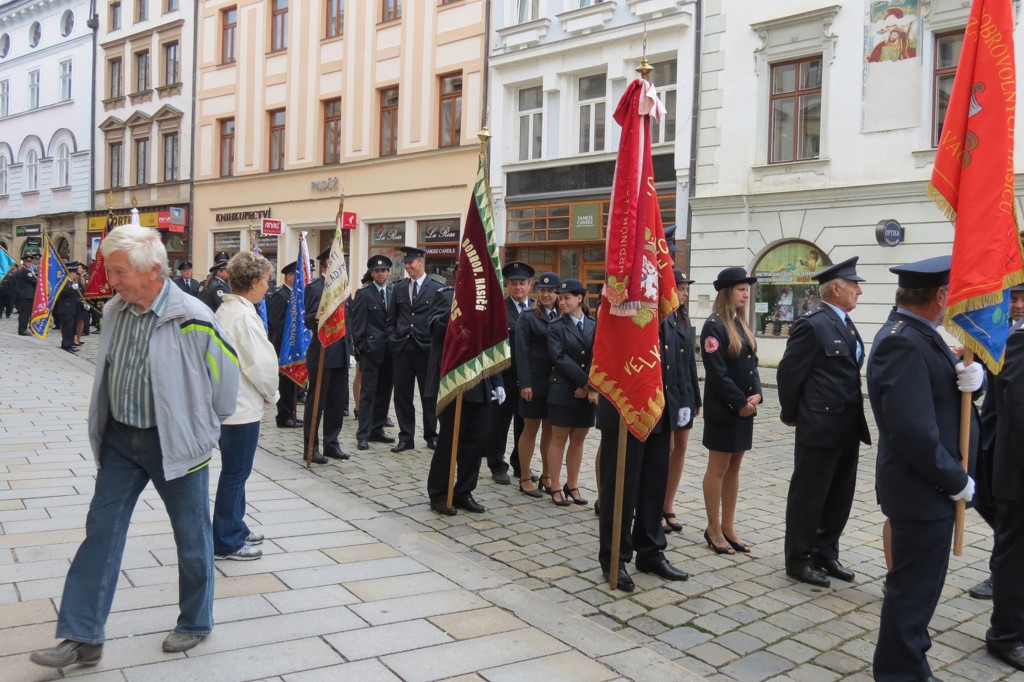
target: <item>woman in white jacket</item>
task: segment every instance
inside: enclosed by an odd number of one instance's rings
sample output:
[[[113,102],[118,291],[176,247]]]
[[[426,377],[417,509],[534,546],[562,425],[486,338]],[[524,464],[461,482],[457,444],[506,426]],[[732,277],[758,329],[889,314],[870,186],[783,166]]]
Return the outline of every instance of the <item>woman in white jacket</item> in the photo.
[[[255,546],[263,542],[263,535],[248,528],[243,519],[246,510],[245,484],[251,472],[265,404],[275,404],[278,398],[278,363],[277,356],[255,307],[262,300],[268,289],[268,281],[273,268],[265,257],[249,252],[239,252],[229,260],[227,271],[232,293],[224,293],[216,315],[237,353],[241,375],[235,412],[223,422],[219,441],[222,465],[214,506],[213,525],[214,553],[217,559],[252,560],[260,558],[262,551]]]

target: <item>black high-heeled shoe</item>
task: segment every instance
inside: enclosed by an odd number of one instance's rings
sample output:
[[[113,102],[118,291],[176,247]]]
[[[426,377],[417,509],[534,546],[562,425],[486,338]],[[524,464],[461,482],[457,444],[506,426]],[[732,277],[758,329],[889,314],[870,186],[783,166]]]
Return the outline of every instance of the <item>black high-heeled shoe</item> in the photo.
[[[750,553],[751,549],[747,546],[724,535],[723,532],[723,536],[725,539],[733,549],[739,552],[746,553]]]
[[[570,505],[569,501],[561,490],[555,490],[549,493],[551,495],[552,501],[556,506],[564,507]],[[557,495],[562,495],[561,500],[558,500],[554,497]]]
[[[539,489],[528,490],[524,489],[523,482],[531,481],[532,483],[532,478],[520,479],[519,486],[519,490],[525,495],[534,498],[543,498],[543,494]]]
[[[670,531],[680,532],[684,528],[676,520],[676,515],[673,513],[664,513],[663,518],[665,522],[664,527]]]
[[[550,485],[544,483],[545,479],[550,482],[550,476],[546,475],[541,475],[538,481],[538,487],[541,492],[545,494],[550,494],[554,492]]]
[[[711,539],[707,530],[704,530],[704,538],[709,546],[718,554],[736,554],[733,548],[729,546],[720,546],[714,545]]]
[[[574,504],[579,505],[585,505],[589,502],[584,498],[583,498],[578,488],[569,488],[566,482],[562,487],[563,496],[568,499]],[[576,492],[575,496],[571,493]]]

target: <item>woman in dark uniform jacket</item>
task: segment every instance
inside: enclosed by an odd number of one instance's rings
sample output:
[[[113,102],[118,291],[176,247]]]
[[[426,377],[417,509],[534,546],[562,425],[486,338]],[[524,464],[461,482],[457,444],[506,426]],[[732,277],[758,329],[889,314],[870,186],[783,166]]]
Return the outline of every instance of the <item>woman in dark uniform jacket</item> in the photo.
[[[569,279],[562,281],[558,290],[559,306],[562,316],[548,326],[548,347],[553,368],[548,388],[548,409],[552,435],[547,457],[546,469],[550,476],[550,492],[553,502],[559,506],[566,506],[571,502],[582,505],[587,503],[578,490],[578,477],[582,462],[584,441],[589,430],[595,424],[595,409],[598,393],[589,387],[589,378],[596,324],[588,315],[583,301],[586,291],[580,280]],[[558,488],[564,452],[566,465],[566,483]]]
[[[677,310],[663,320],[660,330],[662,346],[662,368],[665,391],[665,413],[667,423],[671,425],[671,445],[662,514],[663,522],[666,532],[683,530],[674,513],[674,500],[681,480],[690,431],[702,405],[694,350],[695,334],[687,313],[687,305],[689,286],[694,280],[690,279],[679,269],[674,269],[679,305]]]
[[[731,267],[722,270],[713,284],[717,292],[712,314],[706,320],[701,334],[702,360],[705,368],[704,421],[703,445],[709,449],[709,459],[703,483],[703,490],[708,521],[705,540],[718,553],[750,552],[737,536],[734,525],[739,483],[739,472],[744,452],[751,447],[756,407],[762,400],[756,353],[756,341],[746,319],[746,306],[755,277],[748,277],[743,267]]]
[[[532,310],[520,316],[515,329],[515,346],[516,368],[520,394],[518,406],[519,414],[524,419],[524,427],[517,444],[520,462],[520,471],[528,474],[519,481],[520,491],[531,497],[540,498],[542,494],[529,475],[538,429],[541,433],[542,473],[539,479],[543,487],[551,484],[545,456],[550,444],[551,432],[548,416],[547,394],[552,368],[552,364],[548,348],[548,328],[552,320],[557,318],[557,289],[561,283],[559,276],[552,272],[543,272],[537,279],[537,296]]]

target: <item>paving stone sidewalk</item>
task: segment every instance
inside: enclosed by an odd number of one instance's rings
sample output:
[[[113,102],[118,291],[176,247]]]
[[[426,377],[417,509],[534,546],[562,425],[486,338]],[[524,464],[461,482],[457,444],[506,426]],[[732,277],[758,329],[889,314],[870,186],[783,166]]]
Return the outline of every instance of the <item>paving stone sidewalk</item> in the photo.
[[[870,680],[884,569],[880,535],[883,518],[875,502],[873,487],[875,448],[862,447],[856,500],[841,546],[843,562],[858,574],[852,585],[836,581],[829,590],[794,583],[783,574],[784,505],[792,462],[792,431],[779,422],[773,370],[764,367],[765,402],[756,421],[756,444],[743,463],[737,526],[743,540],[755,546],[748,556],[716,556],[703,544],[704,514],[700,484],[706,463],[706,450],[700,446],[701,421],[692,433],[683,482],[676,499],[676,510],[684,532],[669,534],[669,561],[692,575],[687,583],[671,583],[632,571],[639,589],[631,595],[607,590],[597,563],[597,524],[592,507],[595,495],[593,462],[598,442],[596,430],[587,438],[581,488],[591,505],[562,508],[521,495],[515,487],[494,484],[485,465],[475,497],[488,508],[485,514],[441,518],[429,510],[424,483],[430,455],[419,437],[417,450],[393,455],[385,445],[372,444],[369,451],[356,451],[353,420],[345,420],[342,446],[354,456],[351,461],[314,467],[310,472],[337,491],[313,504],[329,513],[328,501],[356,495],[379,520],[398,522],[418,540],[431,539],[448,552],[469,560],[553,605],[561,618],[579,615],[666,659],[717,682]],[[942,600],[932,623],[934,644],[929,656],[936,675],[945,680],[1024,682],[1024,675],[989,657],[983,649],[991,604],[971,599],[965,591],[986,576],[992,533],[972,511],[968,513],[964,556],[952,558]],[[273,462],[273,481],[286,483],[300,471],[301,430],[277,429],[270,412],[264,422],[256,470],[265,476]],[[72,362],[86,363],[96,348],[94,336]]]
[[[592,680],[674,680],[696,682],[701,678],[639,643],[561,608],[557,603],[489,569],[501,564],[473,562],[469,555],[452,552],[393,515],[288,460],[261,451],[248,486],[248,524],[266,534],[263,559],[250,562],[217,561],[214,634],[187,654],[164,654],[159,645],[177,617],[177,561],[170,527],[158,496],[148,487],[135,510],[102,660],[97,667],[68,667],[63,676],[94,682],[214,681],[271,680],[302,682],[339,680],[424,682],[443,679],[499,682],[553,677]],[[57,609],[69,563],[84,533],[84,523],[96,470],[87,444],[86,419],[93,368],[88,349],[75,357],[59,350],[53,340],[19,339],[10,320],[0,321],[0,679],[9,682],[59,679],[62,673],[31,664],[29,652],[52,645]],[[211,470],[211,498],[219,468]]]

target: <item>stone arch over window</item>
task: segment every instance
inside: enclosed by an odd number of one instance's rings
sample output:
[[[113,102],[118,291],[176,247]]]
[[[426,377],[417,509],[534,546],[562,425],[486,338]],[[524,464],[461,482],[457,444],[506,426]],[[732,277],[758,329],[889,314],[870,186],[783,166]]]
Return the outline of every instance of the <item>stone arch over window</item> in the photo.
[[[68,240],[65,236],[59,236],[56,241],[55,246],[58,254],[62,261],[66,262],[70,260],[71,250],[71,246]]]
[[[62,143],[68,145],[69,151],[73,154],[79,151],[77,147],[77,142],[73,133],[68,128],[60,128],[51,137],[47,149],[47,156],[55,157],[58,145]]]

